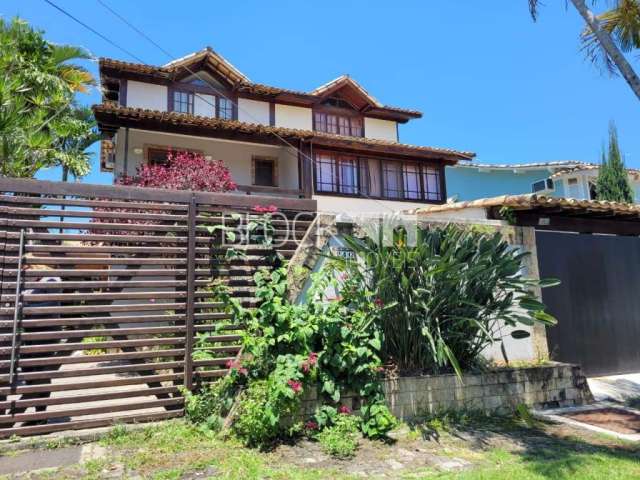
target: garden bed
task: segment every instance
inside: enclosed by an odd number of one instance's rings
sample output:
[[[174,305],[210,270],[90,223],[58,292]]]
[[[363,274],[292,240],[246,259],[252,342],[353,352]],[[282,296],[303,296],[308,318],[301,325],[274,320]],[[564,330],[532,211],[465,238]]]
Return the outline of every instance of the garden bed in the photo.
[[[388,378],[383,383],[387,404],[394,415],[400,418],[405,419],[441,411],[456,410],[479,410],[492,413],[512,413],[520,404],[533,408],[553,408],[582,405],[591,402],[592,398],[586,379],[578,366],[559,363],[551,363],[540,366],[509,368],[503,368],[483,373],[463,375],[461,379],[454,374],[442,375],[429,375]],[[306,395],[302,405],[304,413],[312,413],[317,406],[316,392],[311,389]],[[357,411],[361,402],[356,395],[343,396],[343,404]]]

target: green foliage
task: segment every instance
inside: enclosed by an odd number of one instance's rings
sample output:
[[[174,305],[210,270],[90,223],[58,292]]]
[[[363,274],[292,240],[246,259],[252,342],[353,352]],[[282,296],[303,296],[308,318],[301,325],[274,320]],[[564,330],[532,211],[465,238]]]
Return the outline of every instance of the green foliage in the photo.
[[[335,258],[336,264],[347,272],[341,291],[344,303],[350,304],[353,310],[366,312],[377,307],[377,315],[368,315],[379,330],[382,341],[381,355],[385,362],[394,362],[402,371],[455,372],[460,375],[463,370],[480,366],[480,353],[489,345],[503,342],[502,325],[513,327],[537,323],[554,324],[556,320],[544,311],[544,307],[531,292],[531,287],[555,285],[555,281],[540,282],[524,278],[522,260],[527,254],[512,249],[497,232],[492,235],[453,225],[419,231],[416,246],[407,246],[407,232],[396,231],[392,242],[385,244],[381,227],[378,239],[347,237],[345,241],[358,257],[358,262]],[[513,337],[520,338],[527,335],[525,330],[514,330]]]
[[[384,397],[379,378],[380,361],[378,353],[383,342],[375,318],[379,310],[372,305],[366,311],[352,309],[347,303],[322,301],[324,292],[334,281],[329,272],[314,275],[309,301],[301,306],[288,302],[286,268],[279,268],[271,272],[263,269],[254,275],[258,307],[251,310],[245,309],[220,286],[215,286],[219,301],[229,305],[235,320],[247,326],[243,341],[243,359],[231,365],[233,381],[225,387],[225,399],[241,395],[238,411],[234,417],[233,430],[245,444],[260,447],[268,446],[279,437],[290,436],[300,430],[300,425],[290,423],[298,412],[305,389],[312,386],[317,388],[322,404],[311,423],[321,428],[330,427],[341,417],[337,411],[346,409],[340,402],[346,392],[354,392],[362,398],[362,416],[355,416],[366,435],[377,438],[385,435],[394,425],[394,420],[384,405]],[[204,415],[194,414],[189,417],[196,422],[201,422]],[[215,408],[198,401],[206,410]]]
[[[619,148],[618,141],[617,131],[613,122],[609,128],[609,142],[607,155],[603,150],[602,159],[596,184],[596,196],[597,200],[602,200],[626,203],[634,203],[634,198],[633,191],[629,183],[628,174],[625,167],[624,160]]]
[[[86,119],[86,111],[77,109],[74,104],[74,93],[84,91],[95,82],[87,70],[68,61],[91,58],[88,53],[77,47],[51,44],[44,39],[42,33],[33,29],[24,21],[16,19],[10,22],[0,19],[0,174],[17,177],[33,177],[40,169],[61,165],[77,176],[87,175],[90,165],[84,149],[96,140],[93,124]]]
[[[358,446],[358,432],[360,420],[355,416],[346,414],[340,414],[333,425],[321,431],[317,436],[317,438],[323,451],[328,454],[338,458],[348,458],[354,455]]]

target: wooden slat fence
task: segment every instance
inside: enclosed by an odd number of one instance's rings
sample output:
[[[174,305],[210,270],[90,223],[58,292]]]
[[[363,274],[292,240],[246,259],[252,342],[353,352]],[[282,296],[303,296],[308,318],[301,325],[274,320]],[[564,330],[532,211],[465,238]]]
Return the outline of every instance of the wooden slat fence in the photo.
[[[79,184],[0,178],[0,251],[2,255],[0,282],[0,438],[176,417],[183,414],[182,386],[191,389],[226,374],[225,364],[237,354],[242,327],[227,312],[227,306],[215,299],[209,286],[213,279],[225,283],[246,307],[254,306],[253,274],[260,266],[273,267],[271,252],[276,248],[284,258],[290,257],[315,216],[315,200]],[[257,217],[251,208],[256,205],[275,205],[279,210],[274,219],[274,247],[268,247],[248,234],[248,222]],[[235,249],[245,255],[227,256],[228,245],[220,243],[223,232],[209,227],[222,224],[233,227],[238,234]]]

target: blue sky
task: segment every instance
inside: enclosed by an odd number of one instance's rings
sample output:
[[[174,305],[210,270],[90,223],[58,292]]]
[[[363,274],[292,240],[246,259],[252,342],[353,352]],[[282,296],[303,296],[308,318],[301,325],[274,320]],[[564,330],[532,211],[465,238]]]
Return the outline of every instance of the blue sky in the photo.
[[[577,38],[583,24],[574,9],[560,1],[545,2],[538,23],[533,23],[528,15],[527,0],[476,0],[354,1],[250,1],[220,2],[184,0],[180,2],[103,0],[177,57],[210,45],[254,81],[293,89],[310,90],[341,74],[348,73],[385,104],[421,110],[425,116],[399,128],[402,142],[477,151],[479,162],[514,163],[561,160],[597,161],[610,119],[616,122],[628,166],[640,168],[640,103],[622,79],[603,76],[580,53]],[[17,14],[46,32],[46,37],[53,42],[79,44],[96,55],[136,61],[68,19],[41,0],[3,0],[0,13],[7,18]],[[167,57],[93,0],[56,0],[62,7],[152,65],[166,63]],[[111,182],[110,175],[100,174],[96,158],[88,182]],[[59,178],[59,171],[41,172],[40,178]],[[86,104],[99,101],[98,93],[82,98]],[[634,61],[635,70],[640,70],[640,62]],[[89,67],[97,73],[96,63]]]

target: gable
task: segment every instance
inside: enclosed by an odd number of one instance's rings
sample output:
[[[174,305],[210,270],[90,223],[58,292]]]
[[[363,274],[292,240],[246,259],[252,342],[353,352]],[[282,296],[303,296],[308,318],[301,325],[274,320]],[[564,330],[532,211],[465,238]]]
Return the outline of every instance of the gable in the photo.
[[[329,99],[336,99],[348,103],[354,110],[362,111],[368,108],[375,108],[382,105],[354,80],[347,76],[341,76],[334,80],[313,90],[311,94],[317,96],[320,103],[324,103]]]

